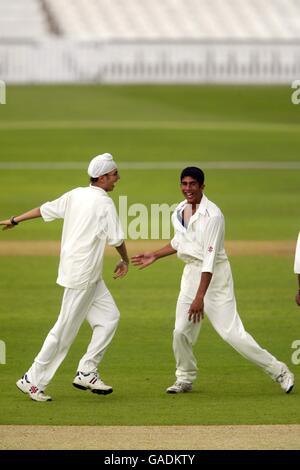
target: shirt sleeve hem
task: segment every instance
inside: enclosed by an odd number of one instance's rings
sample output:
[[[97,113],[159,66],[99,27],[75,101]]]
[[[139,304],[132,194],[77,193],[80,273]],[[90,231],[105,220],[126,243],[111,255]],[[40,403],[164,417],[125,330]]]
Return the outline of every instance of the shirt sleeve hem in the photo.
[[[120,240],[122,241],[119,240],[115,240],[108,242],[108,245],[113,247],[117,247],[116,248],[122,245],[124,241],[124,239]]]
[[[172,239],[171,239],[170,243],[172,248],[177,251],[178,249],[178,243],[174,238]]]
[[[43,220],[45,222],[50,222],[54,220],[54,218],[47,216],[47,215],[44,211],[44,207],[42,206],[44,206],[43,204],[40,208],[40,212]]]
[[[201,272],[208,272],[212,274],[213,274],[214,270],[212,267],[206,266],[202,266]]]

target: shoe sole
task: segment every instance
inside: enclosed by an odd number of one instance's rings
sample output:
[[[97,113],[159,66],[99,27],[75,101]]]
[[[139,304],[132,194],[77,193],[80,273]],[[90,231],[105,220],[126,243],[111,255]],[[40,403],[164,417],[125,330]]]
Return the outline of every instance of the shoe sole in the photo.
[[[87,390],[87,387],[85,387],[81,385],[74,383],[73,384],[74,387],[79,389],[82,390]]]
[[[113,389],[105,390],[100,390],[95,389],[91,390],[92,392],[93,393],[103,395],[107,395],[112,393],[113,391]]]
[[[73,386],[81,390],[91,390],[92,393],[94,393],[102,395],[107,395],[112,393],[113,391],[113,389],[105,390],[94,389],[90,389],[81,385],[74,383],[73,382]]]
[[[293,390],[294,384],[286,391],[286,394],[288,394]]]
[[[31,400],[35,402],[48,402],[52,401],[52,398],[50,398],[46,400],[37,400],[33,398],[30,396]]]

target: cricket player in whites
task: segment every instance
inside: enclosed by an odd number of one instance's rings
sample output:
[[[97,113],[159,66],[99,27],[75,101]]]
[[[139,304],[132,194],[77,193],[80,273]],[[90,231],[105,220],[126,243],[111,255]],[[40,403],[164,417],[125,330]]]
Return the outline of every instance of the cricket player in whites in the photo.
[[[176,382],[165,391],[172,394],[192,391],[192,384],[197,378],[197,363],[193,351],[193,346],[196,342],[205,313],[220,336],[243,356],[259,366],[277,382],[287,394],[292,390],[294,383],[294,377],[285,364],[279,361],[267,351],[261,348],[252,337],[245,330],[237,311],[230,265],[224,249],[224,218],[220,209],[203,194],[204,186],[204,173],[198,167],[188,167],[181,172],[181,187],[185,200],[179,204],[172,216],[172,221],[175,231],[174,237],[169,244],[157,251],[140,254],[133,257],[132,261],[134,265],[144,268],[161,258],[175,253],[186,264],[182,275],[181,288],[177,303],[175,328],[173,335],[173,347],[176,363]]]
[[[294,269],[295,274],[297,274],[298,280],[298,292],[296,295],[295,300],[298,306],[300,306],[300,233],[299,231],[298,237],[295,254]]]
[[[85,355],[80,360],[73,385],[82,390],[88,389],[97,394],[110,394],[114,389],[102,381],[98,373],[97,367],[113,337],[119,321],[119,311],[102,278],[102,268],[105,244],[116,247],[121,259],[115,268],[115,279],[127,274],[129,262],[122,229],[112,200],[107,193],[113,190],[115,185],[120,178],[116,164],[110,154],[106,153],[93,158],[87,170],[90,177],[90,185],[71,190],[52,202],[47,202],[40,207],[18,216],[0,222],[4,229],[11,229],[26,220],[42,217],[47,223],[55,219],[64,219],[59,269],[57,283],[65,288],[60,313],[56,323],[47,336],[41,350],[28,370],[16,384],[18,388],[33,400],[41,402],[50,401],[51,397],[44,393],[45,389],[64,359],[84,320],[88,321],[92,329],[92,338]]]

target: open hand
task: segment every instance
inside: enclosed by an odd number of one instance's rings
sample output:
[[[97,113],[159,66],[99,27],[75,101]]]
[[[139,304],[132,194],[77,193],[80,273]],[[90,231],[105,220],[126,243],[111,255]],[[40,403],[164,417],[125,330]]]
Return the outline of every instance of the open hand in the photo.
[[[135,266],[139,266],[139,269],[142,269],[148,266],[153,263],[156,259],[156,258],[153,252],[145,252],[145,253],[134,256],[131,259],[133,265]]]
[[[14,228],[17,225],[12,224],[11,220],[9,219],[1,221],[0,220],[0,225],[4,225],[3,229],[1,230],[6,230]]]

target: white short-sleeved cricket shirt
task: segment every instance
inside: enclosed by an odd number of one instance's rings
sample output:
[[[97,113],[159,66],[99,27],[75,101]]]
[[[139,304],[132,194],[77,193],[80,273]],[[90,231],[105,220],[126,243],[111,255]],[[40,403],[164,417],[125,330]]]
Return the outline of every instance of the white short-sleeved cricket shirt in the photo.
[[[295,256],[294,267],[294,271],[296,274],[300,274],[300,231],[299,233],[296,247]]]
[[[228,260],[224,247],[224,236],[225,228],[224,217],[220,209],[203,194],[201,201],[197,210],[191,217],[187,227],[183,226],[182,219],[183,211],[187,206],[186,200],[179,204],[172,215],[172,222],[174,227],[175,233],[171,243],[172,247],[177,251],[177,256],[185,262],[193,262],[193,260],[202,262],[202,272],[213,272],[216,263],[222,262]]]
[[[66,193],[56,200],[44,204],[39,208],[44,221],[49,222],[55,219],[64,219],[61,244],[60,261],[57,282],[60,286],[77,289],[85,289],[102,278],[103,253],[106,243],[112,246],[120,246],[125,238],[113,201],[102,188],[94,186],[76,188]]]

